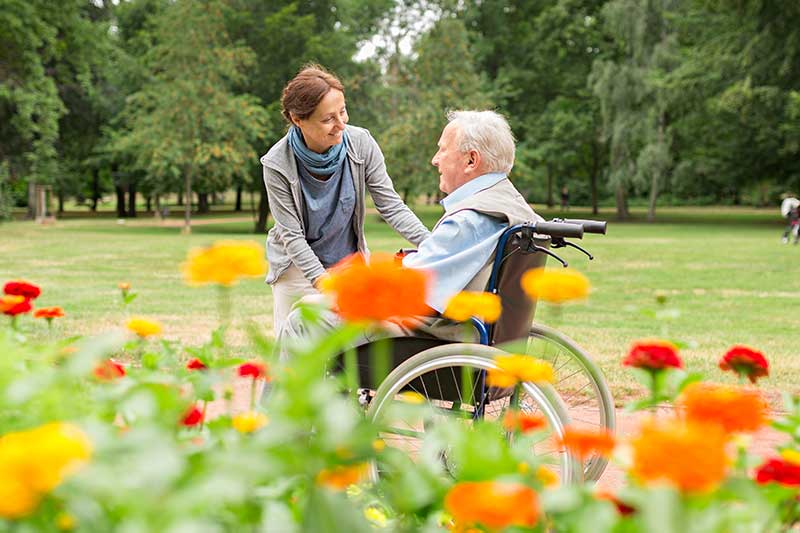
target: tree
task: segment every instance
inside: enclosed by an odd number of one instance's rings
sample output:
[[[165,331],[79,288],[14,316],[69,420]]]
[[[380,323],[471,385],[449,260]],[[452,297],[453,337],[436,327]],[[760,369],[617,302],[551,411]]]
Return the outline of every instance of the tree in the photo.
[[[188,1],[180,0],[168,6],[155,20],[154,36],[156,43],[147,54],[148,77],[141,89],[129,97],[124,113],[125,128],[112,143],[115,151],[133,156],[136,166],[147,171],[149,184],[156,193],[178,188],[177,182],[183,181],[185,198],[185,231],[190,231],[191,217],[191,199],[193,191],[211,192],[229,187],[234,176],[245,176],[249,162],[258,156],[251,146],[255,139],[263,138],[267,117],[257,98],[250,95],[234,95],[232,87],[243,80],[245,69],[253,63],[253,54],[247,47],[231,45],[223,23],[224,4],[217,0]]]

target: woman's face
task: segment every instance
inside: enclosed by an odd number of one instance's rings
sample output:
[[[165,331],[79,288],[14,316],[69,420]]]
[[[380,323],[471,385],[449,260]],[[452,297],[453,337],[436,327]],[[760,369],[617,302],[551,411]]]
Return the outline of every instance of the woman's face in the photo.
[[[308,148],[317,153],[323,153],[333,146],[342,142],[344,129],[348,121],[348,117],[345,104],[345,98],[343,92],[332,88],[322,99],[311,116],[306,119],[302,119],[292,116],[294,124],[300,128],[305,142]]]

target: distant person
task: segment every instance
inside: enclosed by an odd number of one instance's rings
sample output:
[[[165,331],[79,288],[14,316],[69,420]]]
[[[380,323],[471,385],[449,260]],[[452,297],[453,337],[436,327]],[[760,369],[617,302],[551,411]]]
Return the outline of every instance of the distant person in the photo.
[[[284,87],[281,99],[282,113],[289,126],[288,132],[261,159],[270,208],[276,223],[267,235],[267,254],[269,269],[266,281],[272,286],[275,336],[279,333],[293,303],[302,296],[317,293],[317,284],[328,268],[354,252],[368,253],[364,232],[366,191],[368,191],[380,216],[416,247],[431,233],[399,197],[386,170],[383,155],[377,143],[366,129],[349,125],[343,84],[334,75],[317,65],[307,65]]]
[[[791,193],[786,193],[782,196],[781,211],[781,215],[788,221],[784,232],[782,236],[782,243],[787,244],[791,235],[794,234],[794,244],[797,244],[800,237],[800,201]]]
[[[569,211],[569,191],[567,185],[564,185],[561,189],[561,211]]]

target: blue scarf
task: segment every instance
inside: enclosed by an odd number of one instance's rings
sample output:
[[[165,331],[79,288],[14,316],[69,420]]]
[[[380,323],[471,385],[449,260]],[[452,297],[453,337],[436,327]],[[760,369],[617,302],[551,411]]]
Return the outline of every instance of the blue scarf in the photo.
[[[291,148],[295,155],[310,173],[321,175],[331,175],[342,164],[346,157],[347,132],[343,132],[343,138],[342,142],[329,148],[325,153],[319,154],[309,149],[304,142],[301,131],[297,126],[293,125],[289,131],[289,136],[288,140]]]

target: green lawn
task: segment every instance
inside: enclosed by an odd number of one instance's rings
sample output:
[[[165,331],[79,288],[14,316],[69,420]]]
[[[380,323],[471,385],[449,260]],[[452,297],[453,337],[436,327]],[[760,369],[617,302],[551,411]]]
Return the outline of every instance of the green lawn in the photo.
[[[691,345],[682,352],[689,367],[712,375],[719,356],[732,344],[743,343],[762,349],[772,362],[772,376],[767,386],[773,392],[784,390],[800,391],[800,332],[800,247],[780,245],[780,221],[772,210],[721,208],[662,208],[658,224],[644,223],[642,212],[635,212],[635,222],[610,224],[608,236],[587,236],[581,243],[597,256],[592,263],[575,251],[564,251],[563,256],[591,279],[594,291],[587,302],[566,307],[561,314],[542,304],[537,319],[562,330],[595,355],[618,394],[627,392],[632,386],[629,375],[621,369],[618,362],[633,339],[663,334]],[[144,218],[120,226],[114,219],[64,220],[50,227],[20,221],[0,225],[0,281],[20,277],[39,283],[44,290],[38,306],[62,305],[68,314],[57,326],[58,332],[88,334],[123,324],[126,312],[119,305],[118,282],[129,281],[138,295],[129,312],[156,318],[164,324],[167,336],[194,345],[205,341],[218,320],[214,289],[185,287],[179,267],[190,247],[208,244],[217,239],[245,239],[263,242],[263,237],[250,234],[251,221],[196,226],[192,235],[183,237],[175,227],[146,226]],[[251,280],[234,287],[236,327],[235,342],[243,338],[243,325],[250,321],[272,330],[270,289],[260,280]],[[368,222],[368,240],[372,249],[393,251],[405,243],[373,214]],[[654,293],[658,290],[668,294],[667,306],[681,313],[670,321],[658,321],[642,311],[656,308]],[[424,207],[419,210],[430,227],[438,217],[438,207]],[[572,210],[571,216],[589,216],[586,211]],[[544,217],[558,215],[544,211]],[[610,210],[600,216],[612,217]]]

